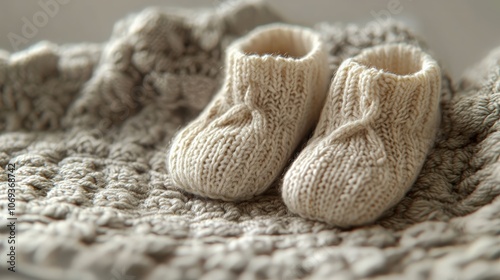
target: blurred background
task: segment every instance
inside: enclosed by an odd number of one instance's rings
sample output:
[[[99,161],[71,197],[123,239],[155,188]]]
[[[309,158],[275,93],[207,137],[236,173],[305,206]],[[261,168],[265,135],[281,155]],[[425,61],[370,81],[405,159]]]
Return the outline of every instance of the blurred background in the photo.
[[[310,26],[321,21],[364,23],[389,17],[404,21],[422,36],[455,79],[460,77],[462,72],[468,67],[477,62],[496,46],[500,46],[500,0],[469,1],[465,0],[449,0],[445,1],[425,0],[373,0],[369,1],[327,0],[268,0],[269,5],[288,20]],[[56,43],[105,42],[110,35],[114,23],[129,13],[137,12],[149,6],[166,6],[191,8],[216,6],[222,0],[106,0],[37,0],[31,1],[24,0],[20,1],[1,1],[0,6],[0,48],[10,52],[23,49],[41,40],[48,40]],[[58,10],[44,17],[40,12],[50,1],[59,1]],[[24,26],[37,20],[41,27],[35,27],[36,31]],[[23,36],[23,27],[25,33],[30,36]]]

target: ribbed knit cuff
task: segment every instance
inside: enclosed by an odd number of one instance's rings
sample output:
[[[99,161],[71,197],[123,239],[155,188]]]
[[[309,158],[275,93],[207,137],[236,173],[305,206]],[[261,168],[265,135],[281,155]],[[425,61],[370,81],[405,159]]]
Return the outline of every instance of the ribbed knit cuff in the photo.
[[[239,40],[228,49],[226,75],[229,79],[226,84],[234,95],[245,94],[246,89],[256,83],[262,86],[267,86],[272,91],[279,92],[279,89],[288,89],[307,88],[311,82],[318,81],[312,77],[325,76],[322,82],[327,83],[327,73],[326,54],[319,36],[306,28],[294,27],[282,24],[273,24],[255,29],[247,36]],[[319,98],[323,99],[326,92],[320,94]],[[280,91],[285,93],[290,91]]]
[[[357,79],[358,88],[363,88],[369,91],[368,95],[378,98],[381,102],[381,106],[387,108],[391,107],[399,110],[404,109],[413,110],[417,107],[436,106],[439,98],[440,86],[440,68],[436,61],[430,56],[417,47],[404,44],[394,44],[375,47],[367,50],[355,57],[347,60],[343,63],[345,72],[344,73],[338,72],[337,75],[347,75],[353,79]],[[427,111],[428,108],[421,108]]]

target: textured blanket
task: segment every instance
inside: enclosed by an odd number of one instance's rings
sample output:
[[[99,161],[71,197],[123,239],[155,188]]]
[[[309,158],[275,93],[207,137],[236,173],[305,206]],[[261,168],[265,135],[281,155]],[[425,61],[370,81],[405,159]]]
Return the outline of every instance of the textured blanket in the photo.
[[[301,218],[288,212],[280,197],[280,179],[264,194],[250,201],[234,203],[206,199],[182,192],[173,185],[165,166],[165,157],[170,140],[176,131],[199,113],[217,90],[223,77],[225,46],[258,25],[282,20],[261,2],[246,1],[223,5],[211,10],[149,9],[118,22],[109,41],[102,44],[55,45],[45,42],[19,53],[0,52],[0,246],[0,279],[7,279],[275,279],[499,279],[500,268],[500,48],[464,74],[463,80],[454,82],[443,73],[442,104],[442,122],[437,140],[416,182],[403,200],[391,209],[374,225],[349,229],[341,229]],[[423,42],[399,22],[361,26],[324,23],[314,26],[328,44],[332,74],[344,58],[356,55],[364,48],[388,42],[403,42],[424,46]],[[15,263],[10,262],[13,250],[15,254]]]

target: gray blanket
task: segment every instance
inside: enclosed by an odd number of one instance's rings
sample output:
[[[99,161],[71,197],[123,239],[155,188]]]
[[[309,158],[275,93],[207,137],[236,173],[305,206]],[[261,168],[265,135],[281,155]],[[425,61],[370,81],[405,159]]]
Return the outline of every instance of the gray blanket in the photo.
[[[289,212],[280,198],[280,179],[264,194],[250,201],[234,203],[206,199],[182,192],[173,185],[164,164],[169,142],[176,131],[199,113],[217,90],[223,78],[224,49],[232,41],[259,25],[283,19],[260,2],[246,1],[222,5],[212,10],[149,9],[118,22],[109,41],[102,44],[55,45],[44,41],[27,50],[12,54],[0,51],[0,237],[0,279],[305,279],[499,279],[500,268],[500,48],[464,74],[463,80],[452,82],[444,70],[442,94],[442,124],[434,148],[428,157],[417,181],[402,201],[390,210],[374,225],[349,229],[341,229],[301,218]],[[355,55],[364,48],[388,42],[405,42],[425,47],[425,43],[400,23],[388,22],[363,26],[323,23],[314,26],[328,44],[332,74],[345,58]],[[15,225],[15,273],[8,270],[12,243],[8,245],[13,221]],[[9,206],[9,189],[15,189],[15,202]]]

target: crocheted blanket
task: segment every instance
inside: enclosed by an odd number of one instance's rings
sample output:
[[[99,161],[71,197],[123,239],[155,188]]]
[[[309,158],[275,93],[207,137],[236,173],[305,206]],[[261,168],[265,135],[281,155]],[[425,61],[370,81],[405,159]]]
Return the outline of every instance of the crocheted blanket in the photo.
[[[0,279],[295,279],[491,279],[500,276],[500,48],[454,82],[443,73],[442,104],[442,121],[437,141],[416,182],[403,200],[391,209],[374,225],[349,229],[341,229],[301,218],[289,212],[281,200],[279,180],[264,194],[246,202],[235,203],[216,201],[184,193],[174,186],[165,167],[165,157],[172,135],[199,113],[218,89],[224,72],[224,50],[229,43],[259,25],[283,20],[259,0],[225,4],[210,10],[149,9],[118,22],[109,41],[101,44],[56,45],[44,42],[19,53],[0,52],[0,240]],[[388,42],[402,42],[423,45],[422,41],[400,23],[388,22],[361,26],[325,23],[314,26],[328,44],[332,73],[346,57],[357,55],[364,48]]]

